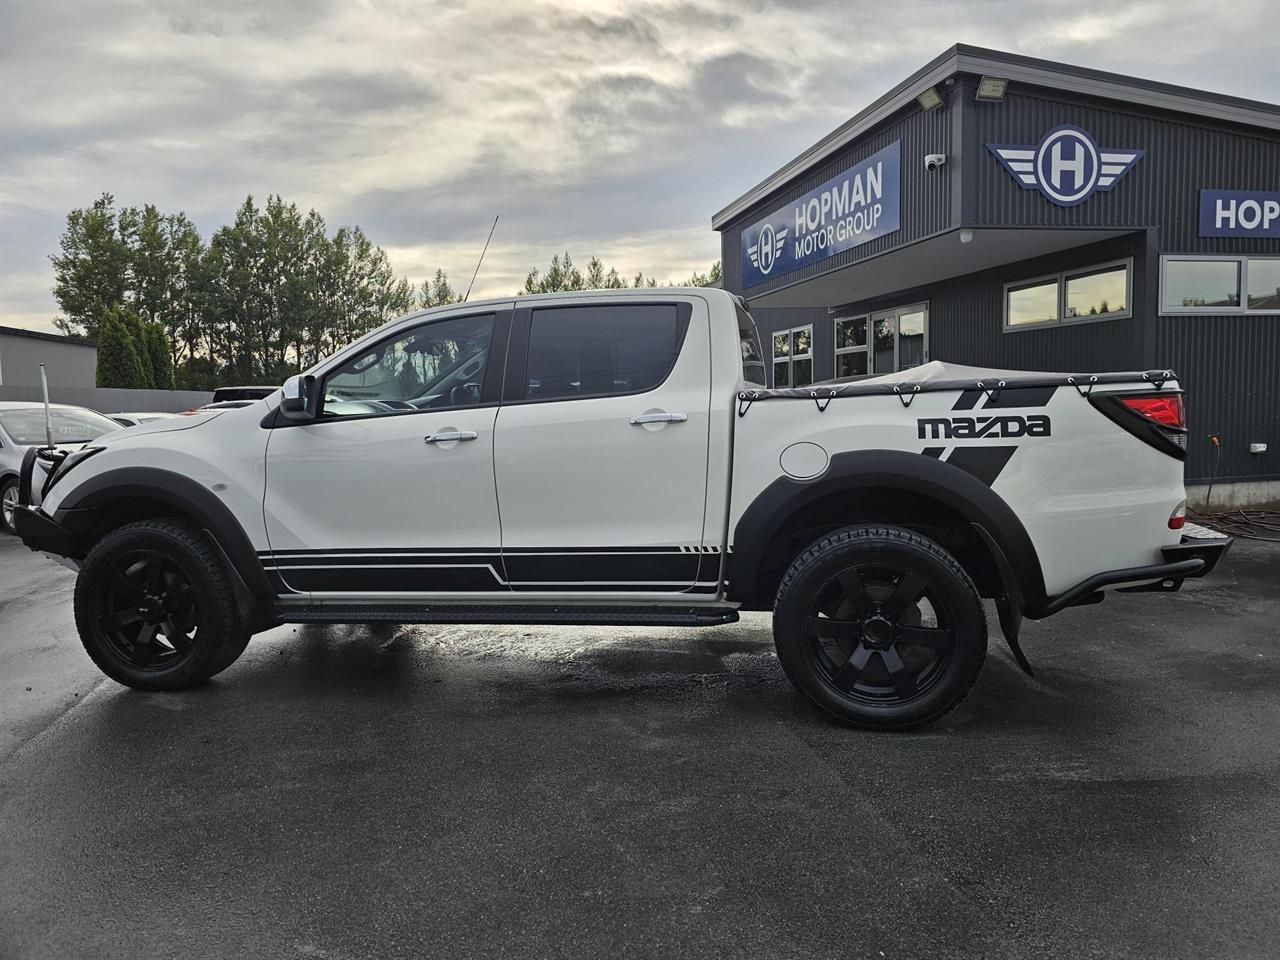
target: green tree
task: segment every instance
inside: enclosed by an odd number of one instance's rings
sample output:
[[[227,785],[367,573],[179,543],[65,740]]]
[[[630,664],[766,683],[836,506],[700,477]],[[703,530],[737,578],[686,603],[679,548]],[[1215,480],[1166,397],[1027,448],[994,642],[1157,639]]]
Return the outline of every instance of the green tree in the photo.
[[[567,291],[626,288],[628,284],[615,268],[606,268],[601,260],[594,256],[589,260],[585,275],[574,263],[567,250],[562,256],[555,255],[544,273],[535,268],[527,274],[525,284],[519,295]],[[656,280],[638,273],[632,285],[656,287]]]
[[[462,302],[462,295],[458,294],[451,285],[447,275],[443,270],[438,268],[431,279],[423,281],[419,298],[419,305],[423,308],[428,308]]]
[[[174,389],[175,383],[174,367],[172,359],[169,341],[164,328],[160,323],[148,323],[146,327],[146,345],[147,359],[150,365],[154,388],[169,390]]]
[[[132,323],[124,307],[118,304],[104,311],[101,317],[94,325],[98,332],[97,359],[95,382],[100,387],[140,388],[148,386],[151,378],[134,342]]]
[[[276,383],[353,339],[413,308],[416,291],[406,279],[396,276],[385,253],[357,227],[343,227],[331,234],[320,214],[271,195],[261,207],[251,194],[237,210],[232,222],[216,230],[206,245],[185,213],[165,214],[153,205],[117,210],[110,194],[104,194],[91,207],[70,212],[58,255],[54,254],[55,294],[64,312],[57,325],[66,332],[96,333],[103,317],[111,311],[143,359],[147,378],[163,386],[175,380],[184,386],[206,388],[230,381]],[[458,299],[441,270],[434,296]],[[163,343],[169,355],[168,366],[151,357],[157,343]],[[157,339],[148,325],[160,324],[164,335]]]
[[[694,272],[682,285],[693,287],[702,287],[721,286],[723,281],[721,262],[717,259],[707,273]]]
[[[55,325],[65,333],[96,336],[98,323],[108,310],[126,300],[129,251],[118,229],[118,217],[111,194],[103,193],[89,208],[72,210],[67,216],[66,229],[59,242],[61,252],[50,257],[55,273],[54,295],[63,311],[63,316],[55,319]]]

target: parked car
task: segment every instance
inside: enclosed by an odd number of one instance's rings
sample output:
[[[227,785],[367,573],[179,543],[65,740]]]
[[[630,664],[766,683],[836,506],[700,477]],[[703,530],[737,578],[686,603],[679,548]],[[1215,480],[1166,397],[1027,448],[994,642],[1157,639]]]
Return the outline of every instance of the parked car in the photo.
[[[47,438],[44,407],[40,403],[0,401],[0,528],[9,533],[14,532],[14,508],[19,500],[19,478],[24,455],[28,449],[47,446]],[[50,417],[54,442],[58,450],[77,451],[85,444],[121,427],[117,422],[88,409],[69,405],[50,404]]]
[[[257,400],[242,399],[240,400],[234,400],[214,402],[207,403],[203,405],[183,411],[179,416],[191,416],[213,410],[234,409],[250,406],[258,402]]]
[[[236,386],[215,388],[212,399],[213,403],[236,400],[247,400],[251,401],[265,398],[279,390],[280,386]]]
[[[1107,586],[1164,592],[1209,572],[1232,541],[1185,528],[1183,391],[1171,371],[1078,375],[985,370],[936,362],[859,382],[768,390],[757,330],[742,301],[718,289],[669,289],[568,293],[442,307],[405,317],[354,343],[252,408],[224,410],[184,429],[165,421],[107,438],[58,467],[42,505],[16,508],[24,543],[77,562],[76,619],[86,650],[107,675],[139,689],[171,690],[196,684],[235,662],[253,633],[280,623],[365,622],[707,625],[733,622],[741,610],[771,610],[778,659],[795,686],[831,716],[866,727],[903,728],[930,721],[962,701],[986,656],[988,629],[981,598],[994,598],[1003,632],[1019,662],[1021,622],[1102,600]]]
[[[128,413],[112,413],[107,416],[123,427],[130,427],[159,420],[182,416],[178,413],[154,412],[130,412]]]

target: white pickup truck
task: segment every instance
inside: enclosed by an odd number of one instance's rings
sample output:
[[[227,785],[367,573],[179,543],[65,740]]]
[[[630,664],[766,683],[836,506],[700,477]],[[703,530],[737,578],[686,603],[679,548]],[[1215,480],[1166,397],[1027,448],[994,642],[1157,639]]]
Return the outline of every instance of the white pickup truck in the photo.
[[[740,610],[771,610],[780,664],[799,690],[840,720],[867,727],[905,728],[935,719],[962,700],[981,670],[988,639],[982,597],[994,598],[1004,636],[1026,670],[1017,642],[1022,621],[1102,599],[1104,586],[1168,591],[1212,568],[1231,540],[1185,529],[1183,395],[1172,372],[1076,374],[1000,372],[934,362],[888,376],[768,390],[756,327],[740,299],[719,290],[674,288],[561,294],[448,306],[410,315],[373,332],[252,406],[125,429],[71,454],[29,452],[14,520],[25,543],[78,567],[75,618],[86,650],[106,674],[131,687],[161,691],[197,684],[235,662],[252,634],[284,622],[357,622],[711,625],[735,621]]]

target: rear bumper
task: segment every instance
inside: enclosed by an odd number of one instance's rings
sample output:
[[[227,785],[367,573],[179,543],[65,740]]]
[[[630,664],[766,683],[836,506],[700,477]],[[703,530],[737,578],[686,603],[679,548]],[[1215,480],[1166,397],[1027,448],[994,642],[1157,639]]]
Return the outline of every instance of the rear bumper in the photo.
[[[1136,584],[1125,592],[1175,592],[1185,579],[1203,577],[1211,572],[1234,541],[1232,537],[1218,535],[1204,528],[1196,527],[1193,535],[1184,534],[1179,544],[1160,548],[1164,563],[1107,571],[1092,576],[1061,593],[1029,607],[1024,612],[1030,619],[1042,619],[1070,606],[1098,602],[1104,597],[1099,591],[1104,587],[1120,584]]]

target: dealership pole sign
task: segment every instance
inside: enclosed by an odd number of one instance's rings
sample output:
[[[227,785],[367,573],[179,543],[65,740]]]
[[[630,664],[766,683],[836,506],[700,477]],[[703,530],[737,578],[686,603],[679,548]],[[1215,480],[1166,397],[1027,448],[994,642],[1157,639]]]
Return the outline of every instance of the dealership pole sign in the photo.
[[[1237,237],[1280,238],[1280,191],[1234,190],[1206,190],[1200,190],[1199,205],[1199,237]]]
[[[900,229],[901,143],[897,141],[741,231],[741,270],[744,288],[752,287]]]
[[[1136,149],[1100,148],[1088,132],[1073,126],[1059,126],[1045,134],[1037,145],[988,144],[988,148],[1022,189],[1037,189],[1044,198],[1059,206],[1075,206],[1085,202],[1096,192],[1110,191],[1144,155],[1145,151]]]

